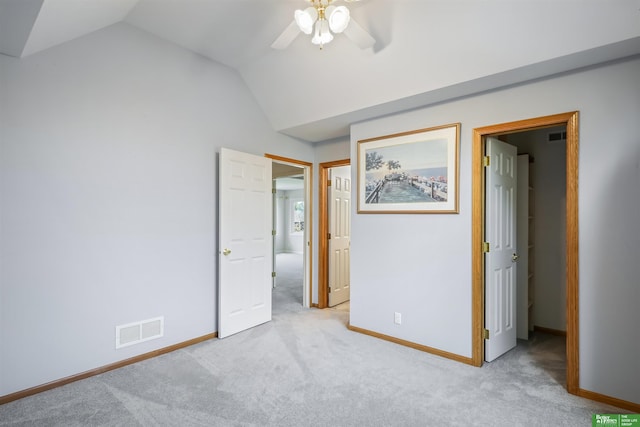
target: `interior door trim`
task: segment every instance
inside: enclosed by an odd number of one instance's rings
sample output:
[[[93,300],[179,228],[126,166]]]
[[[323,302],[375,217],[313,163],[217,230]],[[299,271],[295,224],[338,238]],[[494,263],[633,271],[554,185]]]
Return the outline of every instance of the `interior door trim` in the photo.
[[[567,391],[572,394],[579,394],[579,320],[578,311],[579,275],[578,196],[578,156],[579,150],[578,111],[482,127],[473,129],[472,152],[472,361],[475,366],[481,366],[483,362],[484,346],[483,334],[484,300],[484,268],[482,252],[482,243],[484,228],[484,178],[482,162],[485,146],[485,137],[494,135],[512,133],[561,125],[566,126],[566,272],[567,364]]]
[[[319,242],[318,257],[318,308],[328,308],[328,270],[329,266],[328,251],[328,241],[327,237],[329,228],[329,224],[327,198],[328,197],[327,184],[329,180],[329,170],[334,167],[347,166],[351,164],[350,159],[343,159],[319,164],[319,211],[318,238]]]

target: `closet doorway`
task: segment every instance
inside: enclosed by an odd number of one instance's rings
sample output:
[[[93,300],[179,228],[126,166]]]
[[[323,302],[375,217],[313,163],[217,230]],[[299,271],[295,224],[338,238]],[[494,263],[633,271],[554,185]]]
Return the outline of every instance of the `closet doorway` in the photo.
[[[485,361],[491,361],[515,348],[518,340],[545,341],[555,354],[554,358],[565,359],[566,316],[565,255],[566,216],[565,211],[566,179],[566,126],[559,126],[491,136],[485,141],[497,150],[509,146],[514,153],[513,160],[517,186],[512,193],[517,201],[512,212],[513,221],[505,221],[507,213],[500,210],[496,211],[498,201],[490,201],[498,190],[497,183],[490,184],[501,160],[508,161],[492,150],[490,165],[485,170],[485,239],[493,249],[485,255],[485,328],[489,330],[490,338],[485,343]],[[515,237],[517,243],[511,249],[505,242],[507,272],[496,276],[496,265],[492,257],[499,257],[502,245],[495,239],[508,236]],[[499,316],[489,316],[498,296],[509,299],[500,305],[510,308]],[[553,374],[564,382],[564,370],[567,364],[563,360],[561,368],[558,364]],[[506,224],[513,229],[511,233],[496,233],[498,224]],[[504,286],[504,291],[497,292],[496,285]],[[495,325],[497,319],[502,319],[504,325]]]
[[[579,334],[578,297],[579,286],[578,275],[579,260],[578,255],[578,193],[577,189],[578,177],[578,111],[473,129],[472,162],[472,321],[473,325],[472,344],[473,365],[482,366],[486,333],[484,322],[485,311],[484,292],[484,255],[483,251],[484,229],[484,194],[485,190],[483,157],[485,152],[485,141],[489,136],[504,135],[525,131],[563,126],[566,130],[566,156],[565,222],[565,253],[566,275],[565,281],[566,297],[566,351],[567,357],[566,386],[569,393],[577,394],[579,390],[579,365],[578,338]]]

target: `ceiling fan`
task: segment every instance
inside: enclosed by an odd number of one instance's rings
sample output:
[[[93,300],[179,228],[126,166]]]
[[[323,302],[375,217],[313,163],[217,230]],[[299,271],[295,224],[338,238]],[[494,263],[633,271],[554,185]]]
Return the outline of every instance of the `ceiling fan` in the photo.
[[[343,33],[358,46],[363,49],[371,47],[375,44],[375,40],[367,31],[351,18],[349,11],[345,5],[336,6],[332,4],[337,0],[305,0],[312,5],[303,10],[295,10],[294,19],[274,42],[271,47],[275,49],[284,49],[302,32],[309,35],[313,34],[311,42],[322,49],[324,45],[333,40],[334,34]],[[343,0],[348,3],[360,0]]]

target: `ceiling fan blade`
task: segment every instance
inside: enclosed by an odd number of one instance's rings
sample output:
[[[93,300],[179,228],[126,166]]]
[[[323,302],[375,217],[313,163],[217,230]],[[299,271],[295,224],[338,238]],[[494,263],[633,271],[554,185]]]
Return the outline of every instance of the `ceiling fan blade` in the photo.
[[[373,47],[376,41],[367,31],[356,22],[352,18],[343,33],[352,41],[362,49]]]
[[[275,49],[284,49],[289,46],[298,35],[301,32],[295,21],[294,19],[273,43],[271,47]]]

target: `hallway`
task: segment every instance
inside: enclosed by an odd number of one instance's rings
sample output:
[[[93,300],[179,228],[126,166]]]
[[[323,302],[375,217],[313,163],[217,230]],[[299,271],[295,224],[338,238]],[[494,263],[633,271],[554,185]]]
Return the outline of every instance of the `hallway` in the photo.
[[[276,284],[272,294],[272,312],[274,317],[286,313],[301,311],[303,310],[303,274],[304,270],[303,265],[303,255],[295,253],[280,253],[276,255]]]

